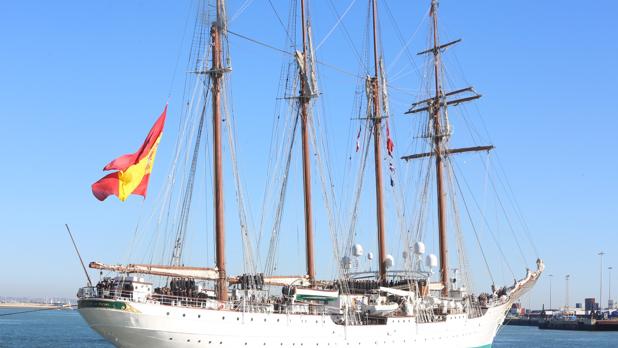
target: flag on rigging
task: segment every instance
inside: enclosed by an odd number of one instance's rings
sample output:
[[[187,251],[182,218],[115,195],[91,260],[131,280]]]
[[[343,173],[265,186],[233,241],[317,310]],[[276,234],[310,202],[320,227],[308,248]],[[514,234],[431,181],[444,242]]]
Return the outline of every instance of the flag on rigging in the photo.
[[[386,124],[386,132],[387,138],[386,145],[388,154],[392,159],[393,155],[394,147],[394,143],[391,138],[390,135],[390,130],[388,122]]]
[[[149,177],[156,154],[157,148],[160,141],[165,121],[167,109],[167,104],[164,110],[155,123],[148,134],[144,142],[137,152],[119,157],[112,161],[104,167],[103,171],[113,170],[117,171],[107,175],[92,185],[92,190],[93,194],[98,200],[102,201],[111,195],[116,195],[121,201],[125,201],[130,194],[142,195],[145,199],[149,180]]]

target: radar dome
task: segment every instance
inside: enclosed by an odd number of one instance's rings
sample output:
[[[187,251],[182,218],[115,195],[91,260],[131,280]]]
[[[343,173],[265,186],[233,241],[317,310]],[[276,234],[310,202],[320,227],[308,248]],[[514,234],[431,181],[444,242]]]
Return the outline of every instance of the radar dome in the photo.
[[[426,258],[426,265],[431,268],[434,268],[438,266],[438,261],[436,255],[432,254],[428,254]]]
[[[362,245],[360,244],[355,244],[352,248],[352,252],[353,256],[357,257],[362,256],[364,251]]]
[[[424,254],[425,252],[425,247],[424,243],[419,241],[420,242],[416,242],[413,247],[414,251],[415,254],[420,255]]]
[[[389,269],[393,267],[395,263],[394,264],[394,259],[392,255],[388,254],[390,255],[386,255],[384,262],[385,266],[385,268]]]

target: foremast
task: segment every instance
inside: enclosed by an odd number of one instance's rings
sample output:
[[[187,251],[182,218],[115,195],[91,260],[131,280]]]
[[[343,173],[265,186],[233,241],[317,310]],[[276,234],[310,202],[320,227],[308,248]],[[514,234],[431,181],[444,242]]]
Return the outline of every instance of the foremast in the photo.
[[[402,157],[402,159],[407,160],[429,157],[435,157],[436,185],[439,243],[440,279],[442,286],[442,295],[446,297],[449,291],[448,258],[447,209],[446,205],[447,200],[444,182],[445,161],[449,155],[458,153],[478,151],[490,151],[494,146],[481,146],[453,149],[448,149],[448,143],[450,135],[450,129],[447,116],[447,106],[459,104],[480,98],[482,96],[476,93],[472,86],[448,92],[443,92],[441,72],[442,67],[441,54],[444,49],[461,41],[460,39],[443,44],[439,43],[438,24],[438,0],[432,0],[429,14],[432,18],[432,27],[433,47],[417,54],[419,55],[432,54],[433,64],[434,85],[435,89],[433,97],[413,103],[411,107],[405,114],[411,114],[428,111],[431,134],[432,151],[425,153],[415,154]],[[448,98],[463,93],[472,93],[471,96],[453,99]]]
[[[435,155],[437,199],[438,209],[439,254],[440,260],[440,270],[441,282],[443,286],[442,293],[444,296],[448,295],[448,251],[446,229],[446,196],[443,185],[443,142],[448,135],[442,133],[440,114],[440,101],[442,93],[442,89],[440,77],[440,51],[438,48],[438,30],[437,7],[437,0],[432,0],[430,14],[433,19],[433,46],[434,68],[435,94],[435,100],[430,105],[429,111],[433,122],[434,133],[433,138]]]

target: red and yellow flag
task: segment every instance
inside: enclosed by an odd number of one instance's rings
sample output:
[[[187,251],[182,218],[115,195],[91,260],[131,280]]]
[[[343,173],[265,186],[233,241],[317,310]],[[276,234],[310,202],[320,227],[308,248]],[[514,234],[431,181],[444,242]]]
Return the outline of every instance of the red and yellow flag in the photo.
[[[143,144],[138,151],[132,154],[127,154],[117,158],[105,166],[103,170],[118,170],[107,175],[92,185],[92,191],[95,197],[101,201],[105,200],[108,196],[113,195],[117,196],[121,201],[125,201],[130,194],[140,195],[145,198],[150,174],[162,133],[166,117],[167,105],[164,110],[151,129]]]

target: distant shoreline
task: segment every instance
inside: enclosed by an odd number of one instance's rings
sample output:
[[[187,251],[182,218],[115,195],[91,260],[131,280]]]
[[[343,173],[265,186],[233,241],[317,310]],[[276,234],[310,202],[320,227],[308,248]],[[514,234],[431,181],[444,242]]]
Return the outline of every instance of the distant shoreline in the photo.
[[[35,303],[30,303],[17,302],[13,303],[0,303],[0,308],[21,308],[42,309],[56,309],[56,308],[60,309],[64,308],[63,306]]]

